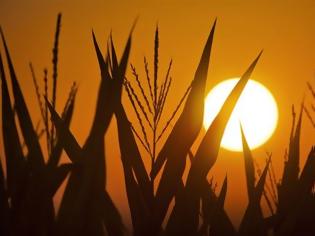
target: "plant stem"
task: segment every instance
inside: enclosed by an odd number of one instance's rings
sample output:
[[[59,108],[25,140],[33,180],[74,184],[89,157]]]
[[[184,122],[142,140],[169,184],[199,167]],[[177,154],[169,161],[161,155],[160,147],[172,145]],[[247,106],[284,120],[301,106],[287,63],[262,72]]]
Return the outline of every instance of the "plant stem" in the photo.
[[[153,133],[152,148],[151,165],[151,170],[153,169],[156,156],[156,134],[157,126],[156,119],[157,121],[156,117],[156,113],[157,111],[155,106],[154,105],[153,118]],[[152,195],[154,195],[154,178],[151,178],[151,185],[152,191]]]

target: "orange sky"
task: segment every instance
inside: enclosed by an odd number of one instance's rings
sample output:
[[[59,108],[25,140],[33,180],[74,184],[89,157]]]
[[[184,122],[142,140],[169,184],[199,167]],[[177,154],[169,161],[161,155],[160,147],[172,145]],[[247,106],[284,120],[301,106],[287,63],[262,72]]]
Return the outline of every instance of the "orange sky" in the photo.
[[[298,107],[305,94],[308,107],[312,100],[306,88],[306,81],[312,81],[315,87],[315,2],[311,0],[246,1],[236,0],[168,0],[154,1],[136,0],[132,1],[122,0],[113,1],[105,0],[66,0],[0,0],[0,23],[6,35],[21,86],[31,111],[34,122],[40,118],[39,112],[28,66],[29,61],[33,62],[38,77],[41,78],[45,66],[51,72],[51,53],[57,13],[62,11],[63,15],[60,43],[59,86],[57,107],[60,111],[73,81],[79,82],[79,89],[73,122],[71,128],[81,145],[89,131],[94,111],[97,91],[100,80],[97,61],[91,39],[92,27],[105,53],[107,38],[111,29],[119,52],[121,52],[134,18],[140,17],[134,32],[131,56],[131,61],[137,68],[140,75],[144,76],[143,59],[145,54],[151,63],[153,59],[153,40],[156,23],[160,28],[160,77],[164,78],[169,60],[174,59],[173,68],[171,73],[174,80],[164,117],[171,113],[177,103],[177,99],[181,96],[192,79],[212,23],[217,16],[218,21],[212,53],[207,87],[208,91],[216,84],[224,79],[241,75],[261,49],[265,50],[255,70],[252,78],[257,80],[270,89],[278,103],[280,115],[278,127],[273,137],[262,147],[252,152],[259,163],[263,163],[266,150],[273,153],[273,159],[279,178],[282,170],[284,150],[287,146],[291,122],[291,103]],[[241,154],[221,150],[218,161],[209,176],[214,175],[220,186],[224,175],[228,174],[229,184],[226,208],[236,225],[246,206],[246,196],[244,166]],[[123,176],[120,161],[114,121],[106,137],[108,168],[108,189],[121,210],[126,212],[127,204],[123,187]],[[303,161],[315,139],[314,131],[308,120],[304,119],[302,132],[301,151]],[[129,215],[124,213],[124,217],[127,222]],[[1,156],[3,156],[2,140],[1,143]],[[130,119],[134,121],[134,116],[130,113]]]

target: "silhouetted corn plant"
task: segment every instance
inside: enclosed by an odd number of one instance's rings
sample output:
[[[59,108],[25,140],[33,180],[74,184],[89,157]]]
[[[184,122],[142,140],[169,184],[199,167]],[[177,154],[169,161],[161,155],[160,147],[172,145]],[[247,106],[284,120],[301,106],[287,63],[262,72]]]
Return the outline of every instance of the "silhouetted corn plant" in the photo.
[[[108,127],[113,114],[120,101],[121,91],[131,46],[131,33],[129,37],[124,51],[120,63],[118,64],[114,47],[112,47],[111,55],[108,54],[105,59],[100,51],[93,32],[92,31],[93,40],[101,72],[101,82],[97,102],[95,115],[90,133],[82,149],[79,145],[69,129],[65,125],[62,119],[55,111],[52,105],[46,100],[58,133],[63,143],[63,147],[73,163],[76,163],[81,167],[76,169],[71,173],[58,214],[58,234],[63,235],[73,234],[76,235],[103,235],[106,231],[110,235],[123,235],[124,229],[120,216],[117,210],[105,189],[105,155],[104,136]],[[110,71],[109,65],[110,61],[114,69]],[[104,224],[106,228],[104,232]]]
[[[156,156],[158,147],[158,143],[165,133],[165,132],[174,118],[190,90],[191,86],[189,86],[168,120],[162,127],[160,122],[172,82],[172,78],[170,74],[172,66],[172,59],[170,62],[165,77],[164,81],[159,81],[158,75],[159,65],[158,61],[159,59],[159,31],[157,26],[155,33],[154,46],[153,78],[151,75],[149,69],[149,64],[146,57],[144,57],[145,81],[147,84],[147,88],[144,87],[143,82],[141,82],[139,74],[138,74],[135,66],[131,64],[132,75],[133,79],[126,80],[124,84],[126,92],[137,117],[137,121],[141,127],[141,132],[137,131],[133,125],[132,129],[137,138],[149,155],[151,159],[151,168],[155,170],[155,161],[158,160]],[[153,186],[154,177],[151,180]],[[135,84],[138,89],[135,89]],[[150,133],[147,133],[149,129]],[[152,141],[150,139],[152,135]]]
[[[39,143],[39,135],[34,127],[17,78],[6,41],[2,29],[1,35],[4,46],[12,86],[15,108],[19,123],[15,122],[14,112],[7,84],[7,78],[5,74],[3,61],[0,54],[0,75],[2,83],[2,104],[3,136],[7,175],[7,184],[2,186],[3,193],[1,197],[4,202],[4,210],[1,214],[5,213],[1,219],[1,225],[3,221],[3,232],[7,232],[3,235],[55,235],[55,214],[52,200],[53,196],[72,168],[72,164],[66,164],[58,165],[62,149],[58,145],[58,138],[51,148],[53,155],[49,153],[48,162],[45,163],[43,153]],[[64,121],[69,125],[72,117],[76,91],[75,88],[67,103],[67,107],[64,112]],[[40,101],[39,87],[36,81],[35,85],[37,97]],[[20,141],[18,132],[20,128],[24,142]],[[23,142],[28,149],[25,155],[23,151]],[[41,111],[43,111],[42,105],[40,104]],[[35,83],[35,77],[33,72],[33,78]]]

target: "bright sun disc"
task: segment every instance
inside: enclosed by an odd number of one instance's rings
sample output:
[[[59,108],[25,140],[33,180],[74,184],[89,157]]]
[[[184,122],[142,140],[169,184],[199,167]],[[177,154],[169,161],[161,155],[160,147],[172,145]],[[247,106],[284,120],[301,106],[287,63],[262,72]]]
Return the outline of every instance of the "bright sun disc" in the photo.
[[[252,149],[256,148],[266,142],[272,135],[276,127],[278,119],[278,111],[276,102],[269,90],[261,84],[253,80],[249,80],[240,97],[234,109],[226,128],[222,139],[221,146],[226,149],[233,151],[242,151],[242,144],[240,126],[241,122],[249,147]],[[204,126],[206,130],[209,127],[221,108],[224,102],[240,78],[234,79],[229,79],[222,82],[215,86],[208,94],[205,100]]]

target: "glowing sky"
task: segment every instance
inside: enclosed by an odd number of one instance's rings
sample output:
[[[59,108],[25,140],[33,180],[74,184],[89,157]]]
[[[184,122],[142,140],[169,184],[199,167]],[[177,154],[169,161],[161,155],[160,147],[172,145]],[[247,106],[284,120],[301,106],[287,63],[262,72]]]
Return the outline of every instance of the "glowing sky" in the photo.
[[[223,79],[240,76],[262,48],[264,52],[252,77],[270,89],[278,103],[279,109],[279,125],[273,137],[262,147],[253,152],[259,163],[264,163],[265,151],[273,152],[274,161],[279,179],[282,168],[284,151],[288,143],[291,121],[291,105],[295,103],[297,111],[304,94],[306,98],[306,105],[310,105],[312,99],[306,88],[306,81],[311,81],[315,85],[314,75],[315,69],[315,2],[311,0],[277,0],[259,0],[255,1],[245,0],[165,0],[159,1],[133,0],[92,0],[88,1],[78,0],[0,0],[0,23],[6,35],[22,88],[27,101],[33,112],[33,118],[36,122],[40,117],[27,63],[32,60],[39,78],[43,73],[44,66],[51,72],[51,51],[57,13],[62,11],[63,17],[60,44],[59,88],[57,108],[61,109],[71,85],[74,80],[79,83],[78,99],[71,128],[81,144],[88,133],[93,115],[99,80],[98,66],[91,39],[91,29],[93,28],[99,41],[103,43],[102,48],[105,52],[107,38],[111,30],[120,53],[133,21],[139,15],[139,20],[134,33],[131,61],[139,70],[140,75],[144,75],[143,62],[144,54],[152,63],[154,30],[157,23],[160,29],[160,76],[164,76],[170,59],[174,60],[174,67],[171,73],[174,79],[174,83],[165,113],[165,118],[171,112],[192,78],[212,23],[217,16],[218,22],[212,52],[207,91]],[[222,150],[218,161],[210,174],[221,185],[224,175],[228,173],[229,185],[226,208],[236,223],[243,213],[246,202],[244,165],[241,155]],[[108,189],[122,211],[126,210],[127,205],[123,188],[116,188],[123,185],[123,178],[115,129],[115,121],[106,137],[108,160]],[[304,119],[301,145],[302,161],[314,140],[314,130],[306,119]],[[245,191],[237,191],[242,186]],[[1,140],[1,157],[3,151]]]

